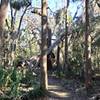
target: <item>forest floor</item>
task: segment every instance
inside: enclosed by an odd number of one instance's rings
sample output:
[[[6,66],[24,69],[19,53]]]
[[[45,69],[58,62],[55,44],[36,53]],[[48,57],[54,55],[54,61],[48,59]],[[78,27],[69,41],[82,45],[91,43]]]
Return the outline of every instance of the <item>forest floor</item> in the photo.
[[[70,84],[69,83],[67,84],[66,85],[64,88],[63,83],[65,81],[58,78],[51,76],[47,79],[49,80],[48,85],[49,83],[48,88],[49,96],[48,100],[87,100],[87,97],[85,93],[82,93],[81,95],[81,92],[79,96],[79,94],[75,92],[75,87],[72,85],[76,83]]]
[[[48,97],[47,97],[44,99],[41,100],[100,100],[100,84],[97,86],[97,84],[95,88],[97,89],[92,89],[92,91],[87,95],[86,89],[85,89],[83,85],[79,83],[79,81],[74,79],[68,80],[58,78],[54,76],[49,76],[48,79]],[[96,96],[99,95],[99,99],[96,99]],[[99,82],[100,83],[100,79]]]

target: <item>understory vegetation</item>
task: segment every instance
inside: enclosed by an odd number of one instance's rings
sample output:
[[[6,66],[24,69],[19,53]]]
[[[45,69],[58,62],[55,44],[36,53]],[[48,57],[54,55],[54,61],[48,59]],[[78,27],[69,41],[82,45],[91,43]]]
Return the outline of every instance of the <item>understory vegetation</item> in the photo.
[[[71,93],[70,97],[71,96],[84,99],[85,100],[100,100],[100,0],[64,0],[59,3],[58,0],[53,0],[49,1],[45,0],[1,0],[0,3],[0,100],[45,100],[49,100],[50,96],[50,82],[55,84],[56,80],[60,80],[59,84]],[[64,100],[69,100],[68,98]],[[54,79],[52,82],[52,78]],[[86,97],[87,99],[83,98]],[[76,100],[82,100],[78,99]],[[74,10],[75,7],[75,12]]]

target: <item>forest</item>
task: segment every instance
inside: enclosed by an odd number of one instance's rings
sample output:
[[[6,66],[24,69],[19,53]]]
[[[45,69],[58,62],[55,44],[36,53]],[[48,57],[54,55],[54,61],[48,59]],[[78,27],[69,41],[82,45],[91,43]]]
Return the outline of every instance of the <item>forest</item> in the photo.
[[[100,0],[0,0],[0,100],[100,100]]]

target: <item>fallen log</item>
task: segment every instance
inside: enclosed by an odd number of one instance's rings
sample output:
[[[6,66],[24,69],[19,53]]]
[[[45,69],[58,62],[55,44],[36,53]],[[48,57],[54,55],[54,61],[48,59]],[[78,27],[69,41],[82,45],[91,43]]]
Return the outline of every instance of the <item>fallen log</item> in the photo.
[[[46,50],[42,56],[43,56],[50,53],[60,42],[64,39],[65,35],[65,33],[64,33],[60,35],[58,39],[56,39],[56,41]]]
[[[60,38],[57,38],[55,42],[46,50],[44,52],[42,56],[41,54],[37,62],[34,67],[36,68],[37,67],[40,65],[40,61],[41,59],[44,55],[48,55],[60,42],[64,39],[65,35],[65,33],[62,34],[58,37]]]

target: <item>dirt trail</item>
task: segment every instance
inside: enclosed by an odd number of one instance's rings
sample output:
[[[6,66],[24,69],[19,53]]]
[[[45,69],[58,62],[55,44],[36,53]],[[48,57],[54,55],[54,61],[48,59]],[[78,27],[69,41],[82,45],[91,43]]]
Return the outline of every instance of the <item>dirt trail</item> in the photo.
[[[76,93],[73,86],[71,87],[69,88],[71,89],[65,89],[61,84],[61,79],[54,77],[51,76],[47,79],[49,80],[48,85],[49,83],[48,88],[48,92],[49,98],[45,100],[88,100],[86,97],[86,96],[79,94]]]
[[[78,80],[74,80],[74,78],[71,83],[66,83],[66,86],[65,84],[63,88],[62,82],[63,84],[64,82],[64,80],[57,78],[53,76],[49,76],[48,79],[48,92],[46,97],[44,99],[44,97],[36,100],[100,100],[100,94],[99,95],[99,99],[95,99],[95,98],[98,93],[100,93],[100,91],[98,91],[97,90],[99,89],[100,90],[98,86],[97,89],[96,88],[97,93],[95,91],[94,92],[93,90],[94,94],[92,94],[92,96],[87,95],[85,88],[83,87],[84,86],[80,87],[80,83],[78,83]],[[68,80],[68,82],[70,81],[72,80]],[[95,95],[95,93],[97,94]]]

